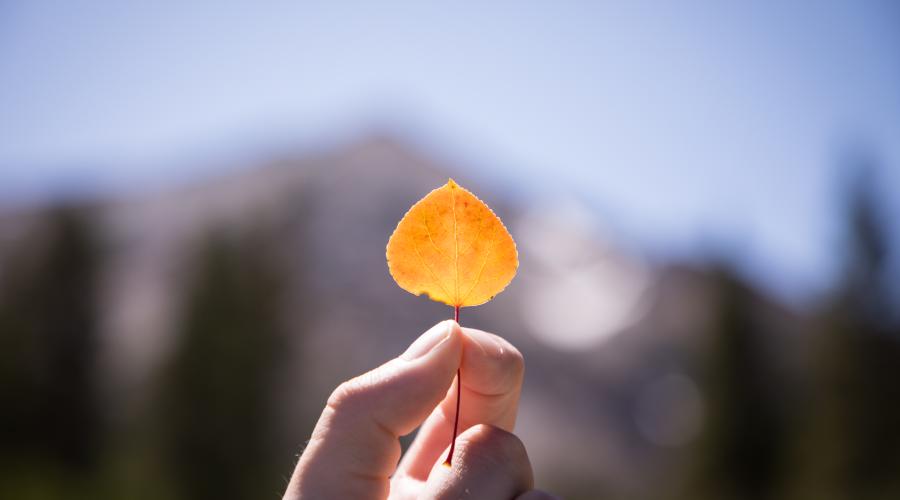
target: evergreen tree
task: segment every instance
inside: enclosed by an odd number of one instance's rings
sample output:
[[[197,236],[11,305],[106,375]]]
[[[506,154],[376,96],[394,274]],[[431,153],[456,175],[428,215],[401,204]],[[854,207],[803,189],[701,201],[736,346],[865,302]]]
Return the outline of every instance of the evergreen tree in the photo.
[[[690,499],[701,498],[731,500],[772,498],[778,483],[781,463],[784,422],[777,399],[778,388],[771,386],[771,361],[766,359],[762,351],[764,336],[755,306],[753,292],[728,270],[720,269],[715,273],[716,313],[702,372],[703,393],[706,397],[704,429],[695,446],[695,454],[681,497]]]
[[[11,496],[28,495],[27,491],[43,491],[50,495],[62,491],[70,498],[76,495],[75,488],[65,488],[66,479],[89,475],[96,466],[104,432],[96,370],[97,330],[97,294],[99,263],[98,241],[89,220],[89,214],[76,207],[62,207],[49,211],[15,247],[2,265],[0,286],[0,444],[0,493],[7,491]]]
[[[900,497],[900,405],[900,333],[891,313],[896,304],[888,291],[887,262],[891,255],[890,237],[875,196],[869,170],[864,170],[857,180],[848,205],[847,248],[843,278],[837,291],[819,313],[820,340],[815,351],[811,403],[808,409],[808,427],[799,445],[797,479],[791,489],[793,496],[811,499],[891,499]]]
[[[207,241],[193,263],[194,274],[188,280],[186,298],[173,359],[166,375],[162,409],[165,460],[184,498],[249,499],[274,495],[284,486],[280,475],[284,467],[273,454],[274,430],[274,404],[272,397],[282,338],[279,316],[281,281],[267,249],[266,238],[239,238],[218,232]]]

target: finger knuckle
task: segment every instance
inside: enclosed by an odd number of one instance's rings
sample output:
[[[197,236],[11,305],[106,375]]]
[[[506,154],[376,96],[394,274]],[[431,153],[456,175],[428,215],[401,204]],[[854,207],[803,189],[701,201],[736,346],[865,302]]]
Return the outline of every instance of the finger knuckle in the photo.
[[[357,407],[362,403],[363,393],[360,389],[359,384],[354,380],[350,380],[342,383],[332,392],[327,401],[327,406],[332,409],[335,413],[343,413],[350,409]]]

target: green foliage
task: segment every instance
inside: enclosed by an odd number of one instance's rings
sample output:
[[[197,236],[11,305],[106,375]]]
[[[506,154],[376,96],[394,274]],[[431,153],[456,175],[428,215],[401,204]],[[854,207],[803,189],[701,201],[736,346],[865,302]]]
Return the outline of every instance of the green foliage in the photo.
[[[273,393],[283,340],[279,317],[282,283],[267,254],[266,240],[254,238],[239,239],[221,233],[213,236],[203,245],[191,267],[195,271],[188,281],[183,312],[173,357],[165,375],[160,418],[166,466],[182,498],[251,499],[280,491],[283,487],[280,473],[286,464],[278,463],[274,445],[276,438]]]
[[[888,291],[887,259],[892,253],[886,220],[881,216],[869,177],[860,177],[850,198],[847,231],[848,239],[843,279],[834,296],[820,311],[816,335],[818,342],[813,351],[811,393],[807,423],[799,432],[796,469],[790,491],[794,498],[823,500],[848,498],[877,500],[900,497],[900,383],[900,329],[891,313],[893,299]]]
[[[844,499],[882,500],[900,498],[900,383],[900,331],[894,313],[896,301],[889,292],[888,260],[893,254],[887,221],[881,214],[869,175],[865,171],[855,184],[848,203],[844,269],[841,282],[827,302],[812,311],[809,330],[803,338],[802,360],[778,351],[788,344],[754,308],[754,294],[732,274],[719,272],[716,292],[718,303],[715,326],[706,355],[704,392],[707,400],[707,421],[690,466],[682,498],[835,500]],[[806,368],[799,385],[777,374],[777,366],[784,355],[796,366]]]
[[[717,299],[716,313],[704,362],[701,369],[706,402],[706,422],[682,491],[683,498],[754,499],[773,498],[778,484],[784,444],[785,420],[780,410],[779,394],[772,390],[772,361],[764,355],[765,330],[761,328],[754,301],[757,297],[733,273],[721,268],[714,275],[714,289]]]
[[[94,475],[105,434],[104,419],[100,406],[97,373],[97,294],[99,263],[99,245],[86,213],[75,207],[62,207],[52,211],[22,241],[4,263],[0,294],[0,435],[0,498],[70,498],[80,496],[86,478]]]

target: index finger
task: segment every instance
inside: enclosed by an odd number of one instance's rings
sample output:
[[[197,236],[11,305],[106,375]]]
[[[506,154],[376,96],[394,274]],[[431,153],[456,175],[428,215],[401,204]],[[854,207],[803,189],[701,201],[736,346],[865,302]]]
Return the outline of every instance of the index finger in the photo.
[[[454,321],[445,321],[435,326],[416,340],[404,354],[373,370],[340,385],[332,394],[295,469],[284,498],[386,498],[389,490],[389,480],[400,456],[399,436],[407,434],[426,418],[445,396],[460,363],[464,337]]]
[[[459,429],[460,434],[476,424],[487,424],[512,432],[515,423],[524,372],[524,360],[520,352],[506,340],[494,334],[470,328],[463,328],[463,352],[460,367],[462,381]],[[452,385],[444,399],[422,425],[416,438],[399,465],[395,477],[409,477],[416,480],[425,481],[435,463],[447,447],[451,439],[455,417],[457,380]]]

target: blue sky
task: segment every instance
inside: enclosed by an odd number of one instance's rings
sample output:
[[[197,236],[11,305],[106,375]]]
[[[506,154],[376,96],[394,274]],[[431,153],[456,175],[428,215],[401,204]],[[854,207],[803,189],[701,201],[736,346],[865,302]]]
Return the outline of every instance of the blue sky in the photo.
[[[575,194],[600,208],[610,224],[655,253],[691,254],[710,245],[727,247],[753,272],[758,269],[774,287],[792,292],[820,287],[833,272],[839,233],[840,160],[856,149],[868,152],[881,165],[881,187],[886,197],[900,193],[900,9],[894,1],[786,2],[453,2],[205,2],[10,2],[0,3],[0,199],[22,199],[84,185],[126,186],[151,179],[160,181],[214,168],[216,158],[284,143],[307,144],[352,133],[375,122],[388,122],[468,165],[491,169],[470,174],[511,183],[540,196]]]

